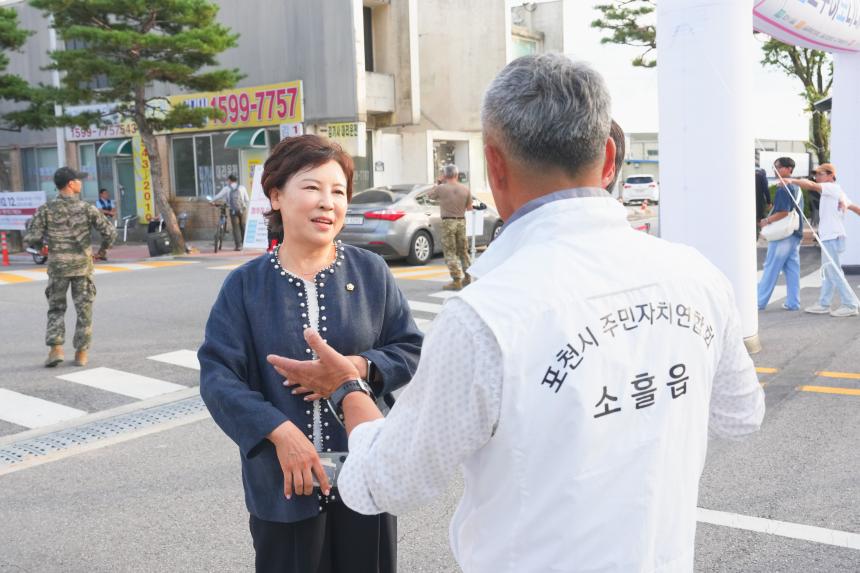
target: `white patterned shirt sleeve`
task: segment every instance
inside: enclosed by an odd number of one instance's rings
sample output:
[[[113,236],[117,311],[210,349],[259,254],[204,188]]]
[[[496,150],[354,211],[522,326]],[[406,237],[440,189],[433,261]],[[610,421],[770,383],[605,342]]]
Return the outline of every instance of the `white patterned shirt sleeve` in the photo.
[[[725,438],[738,438],[756,431],[760,428],[765,412],[764,392],[759,383],[754,365],[744,344],[740,318],[732,296],[730,300],[730,314],[723,337],[721,354],[713,382],[710,405],[709,432],[711,436]]]
[[[491,331],[471,307],[459,299],[449,299],[435,320],[431,331],[425,339],[420,362],[413,380],[405,388],[386,419],[358,425],[349,437],[349,454],[338,480],[341,497],[349,507],[362,514],[392,513],[401,514],[419,506],[440,495],[462,462],[491,438],[500,416],[502,381],[501,351]]]

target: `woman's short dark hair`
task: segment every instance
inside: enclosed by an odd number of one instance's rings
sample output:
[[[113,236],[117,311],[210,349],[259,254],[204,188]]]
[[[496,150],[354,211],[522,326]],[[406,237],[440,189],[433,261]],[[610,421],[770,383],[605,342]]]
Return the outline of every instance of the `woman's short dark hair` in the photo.
[[[347,200],[352,200],[354,163],[350,156],[336,143],[316,135],[304,135],[302,136],[286,138],[276,145],[265,162],[262,177],[262,186],[267,198],[271,199],[271,193],[277,192],[296,174],[307,169],[318,167],[332,161],[338,163],[345,173],[347,185]],[[280,211],[272,209],[264,213],[270,232],[280,232],[284,229]]]

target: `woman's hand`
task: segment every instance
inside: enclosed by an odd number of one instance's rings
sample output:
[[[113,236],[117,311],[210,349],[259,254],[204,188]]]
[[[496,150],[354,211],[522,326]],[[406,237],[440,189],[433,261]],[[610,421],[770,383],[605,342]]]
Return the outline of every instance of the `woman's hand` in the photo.
[[[318,360],[308,361],[300,361],[274,355],[270,355],[266,358],[278,373],[286,378],[284,385],[289,387],[296,386],[292,393],[297,394],[311,393],[305,397],[306,401],[327,397],[346,381],[355,379],[360,377],[360,369],[358,363],[351,360],[361,358],[343,356],[323,341],[317,332],[311,329],[307,329],[304,334],[306,341],[318,356]],[[366,361],[363,367],[366,373]]]
[[[330,493],[330,486],[327,476],[321,464],[319,456],[313,445],[302,432],[291,421],[285,421],[266,437],[275,445],[277,455],[284,477],[284,495],[289,500],[293,492],[297,495],[311,495],[313,491],[313,474],[315,474],[321,489],[326,496]]]

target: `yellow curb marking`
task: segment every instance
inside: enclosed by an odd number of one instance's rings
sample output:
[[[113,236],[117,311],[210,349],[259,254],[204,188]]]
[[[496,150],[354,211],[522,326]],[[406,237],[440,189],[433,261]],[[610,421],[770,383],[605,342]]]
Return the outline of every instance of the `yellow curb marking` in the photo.
[[[769,374],[778,373],[778,368],[763,367],[756,367],[755,369],[757,373],[764,374]]]
[[[860,389],[843,388],[835,387],[813,386],[801,386],[798,388],[800,391],[809,392],[822,393],[847,395],[860,396]]]
[[[93,267],[97,270],[112,272],[117,272],[128,271],[132,269],[123,267],[108,265],[100,264]]]
[[[825,371],[816,372],[817,376],[829,378],[836,378],[845,379],[860,380],[860,374],[856,373],[838,372]]]
[[[395,278],[406,280],[420,280],[426,278],[433,278],[446,275],[448,274],[448,269],[438,271],[430,272],[425,272],[399,276],[395,275]]]
[[[6,273],[0,273],[0,281],[10,283],[33,282],[33,279],[12,274]]]

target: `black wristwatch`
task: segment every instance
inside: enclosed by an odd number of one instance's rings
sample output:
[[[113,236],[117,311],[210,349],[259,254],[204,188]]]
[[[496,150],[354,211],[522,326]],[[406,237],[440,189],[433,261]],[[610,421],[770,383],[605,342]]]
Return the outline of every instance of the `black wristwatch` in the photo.
[[[367,382],[361,379],[353,379],[345,382],[332,393],[328,400],[330,406],[339,421],[343,422],[343,418],[342,405],[343,401],[347,395],[353,392],[363,392],[372,399],[375,399],[373,392]]]

